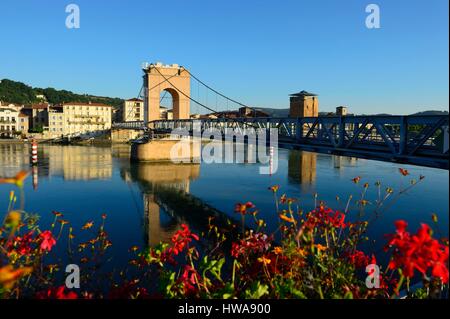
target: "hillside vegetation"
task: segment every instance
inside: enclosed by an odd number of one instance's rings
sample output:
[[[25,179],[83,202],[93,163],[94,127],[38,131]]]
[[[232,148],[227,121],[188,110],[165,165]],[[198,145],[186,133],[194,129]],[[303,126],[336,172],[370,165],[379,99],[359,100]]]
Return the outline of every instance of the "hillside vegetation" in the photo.
[[[44,95],[47,101],[51,104],[57,104],[67,102],[78,102],[85,103],[89,102],[98,103],[102,103],[116,107],[118,107],[123,103],[123,99],[117,98],[95,96],[86,94],[78,94],[65,90],[57,90],[53,88],[34,88],[23,83],[14,81],[7,79],[0,80],[0,100],[6,102],[20,104],[28,104],[42,102],[41,100],[37,98],[37,95]]]

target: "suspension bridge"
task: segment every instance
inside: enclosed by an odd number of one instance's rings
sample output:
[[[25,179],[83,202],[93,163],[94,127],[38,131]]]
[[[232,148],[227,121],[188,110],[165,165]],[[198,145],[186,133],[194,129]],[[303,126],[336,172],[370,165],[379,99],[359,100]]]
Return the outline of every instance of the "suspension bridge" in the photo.
[[[318,116],[318,100],[316,95],[303,91],[291,96],[289,117],[260,116],[260,111],[225,95],[208,85],[181,65],[144,64],[143,85],[138,95],[144,102],[144,120],[114,123],[113,130],[139,130],[167,134],[177,129],[192,137],[197,129],[204,138],[212,130],[219,130],[223,136],[236,135],[245,135],[258,130],[278,133],[278,146],[284,148],[298,149],[315,152],[393,162],[438,168],[449,169],[449,115],[395,116],[356,116],[342,114],[338,116]],[[161,119],[159,107],[168,92],[171,96],[173,108],[173,119]],[[196,108],[197,113],[208,111],[209,115],[191,117],[191,108]],[[270,134],[266,134],[268,144]]]

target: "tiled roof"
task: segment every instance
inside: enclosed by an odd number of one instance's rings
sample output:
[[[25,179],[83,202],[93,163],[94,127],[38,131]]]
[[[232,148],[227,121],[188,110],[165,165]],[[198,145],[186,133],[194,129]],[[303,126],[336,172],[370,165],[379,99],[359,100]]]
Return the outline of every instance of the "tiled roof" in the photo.
[[[73,102],[69,103],[63,103],[62,106],[94,106],[109,107],[113,107],[110,105],[108,105],[100,103],[86,103]]]
[[[291,94],[289,95],[291,96],[317,96],[317,94],[316,94],[303,90],[297,93]]]
[[[31,107],[33,109],[46,109],[49,105],[50,104],[42,103],[38,103],[36,104],[32,104]]]

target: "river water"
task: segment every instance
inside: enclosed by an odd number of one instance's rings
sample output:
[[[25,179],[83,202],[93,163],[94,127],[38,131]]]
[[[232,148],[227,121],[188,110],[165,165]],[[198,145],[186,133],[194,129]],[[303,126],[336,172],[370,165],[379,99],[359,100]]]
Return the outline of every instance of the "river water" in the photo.
[[[234,204],[250,201],[258,207],[259,216],[267,221],[269,229],[274,230],[278,222],[273,195],[267,188],[273,185],[280,185],[279,194],[285,193],[290,197],[298,199],[299,207],[304,210],[312,209],[315,203],[314,194],[332,208],[344,210],[348,196],[353,195],[352,208],[362,189],[362,183],[368,182],[370,186],[366,197],[370,202],[362,216],[353,208],[349,214],[349,218],[370,218],[377,195],[375,182],[381,181],[383,191],[388,186],[397,191],[407,186],[412,178],[418,179],[421,174],[426,178],[409,191],[401,196],[378,218],[369,226],[368,234],[373,241],[367,249],[380,253],[385,242],[385,234],[394,231],[394,220],[403,219],[409,222],[411,230],[415,231],[422,221],[431,224],[431,213],[438,214],[440,235],[448,237],[449,171],[443,170],[305,152],[279,149],[278,171],[271,175],[261,175],[258,170],[262,164],[253,163],[227,164],[183,164],[161,163],[155,164],[129,163],[129,146],[123,145],[108,147],[39,145],[39,165],[34,168],[25,185],[25,210],[40,215],[41,228],[49,227],[54,217],[52,211],[60,211],[77,233],[87,220],[99,225],[103,212],[108,215],[106,229],[113,243],[111,254],[116,265],[128,261],[129,248],[135,245],[144,247],[168,240],[181,223],[187,223],[197,233],[205,230],[209,216],[214,215],[218,224],[229,218],[240,225],[240,217],[234,213]],[[28,145],[2,143],[0,147],[0,177],[14,176],[19,170],[30,170]],[[0,184],[0,210],[6,212],[10,193],[15,187],[9,184]],[[403,178],[397,169],[401,167],[408,170],[410,175]],[[65,238],[61,237],[62,244],[56,250],[63,255]],[[362,178],[358,185],[351,181],[356,175]],[[252,227],[250,221],[247,226]]]

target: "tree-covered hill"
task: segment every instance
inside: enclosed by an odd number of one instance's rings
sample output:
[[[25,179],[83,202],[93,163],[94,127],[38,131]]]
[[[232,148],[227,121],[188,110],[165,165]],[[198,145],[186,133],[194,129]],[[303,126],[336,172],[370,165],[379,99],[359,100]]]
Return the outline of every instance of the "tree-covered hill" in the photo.
[[[123,103],[123,99],[118,98],[104,97],[82,94],[78,94],[65,90],[57,90],[53,88],[34,88],[23,83],[6,79],[0,80],[0,101],[19,104],[28,104],[40,102],[42,101],[36,95],[44,95],[47,101],[51,104],[57,104],[65,102],[78,102],[85,103],[89,102],[98,103],[102,103],[113,106],[117,108]]]

